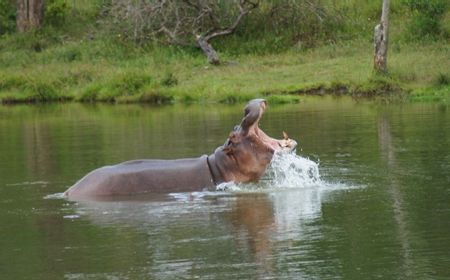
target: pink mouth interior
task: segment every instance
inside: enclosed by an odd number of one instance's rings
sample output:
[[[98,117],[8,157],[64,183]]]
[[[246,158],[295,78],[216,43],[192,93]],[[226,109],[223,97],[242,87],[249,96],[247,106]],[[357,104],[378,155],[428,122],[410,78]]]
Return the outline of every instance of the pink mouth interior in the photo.
[[[258,125],[261,118],[266,108],[266,104],[262,103],[260,113],[258,118],[256,122],[250,127],[249,131],[250,133],[254,133],[265,145],[269,147],[273,150],[275,151],[286,150],[290,150],[294,149],[297,143],[293,140],[289,139],[285,140],[286,139],[280,140],[271,137],[266,134],[260,129]]]
[[[256,136],[258,136],[261,141],[266,145],[271,148],[275,151],[281,150],[283,149],[283,145],[282,140],[275,139],[267,135],[256,125],[254,129],[254,132]]]

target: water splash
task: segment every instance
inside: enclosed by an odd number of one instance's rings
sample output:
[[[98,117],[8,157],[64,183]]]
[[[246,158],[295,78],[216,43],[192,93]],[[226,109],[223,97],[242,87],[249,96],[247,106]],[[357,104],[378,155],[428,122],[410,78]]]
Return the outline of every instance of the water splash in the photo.
[[[307,158],[302,157],[292,153],[279,152],[275,154],[264,176],[256,183],[236,184],[232,182],[223,183],[217,186],[217,190],[222,191],[243,191],[248,190],[250,191],[283,188],[301,188],[316,187],[324,185],[324,183],[321,179],[319,171],[319,164]]]
[[[262,184],[272,188],[296,188],[315,187],[323,184],[319,171],[319,164],[307,158],[302,157],[293,153],[285,153],[281,152],[275,154],[271,162],[265,175],[262,179]]]
[[[49,194],[42,198],[45,199],[61,199],[65,198],[63,191],[62,193],[59,193]]]

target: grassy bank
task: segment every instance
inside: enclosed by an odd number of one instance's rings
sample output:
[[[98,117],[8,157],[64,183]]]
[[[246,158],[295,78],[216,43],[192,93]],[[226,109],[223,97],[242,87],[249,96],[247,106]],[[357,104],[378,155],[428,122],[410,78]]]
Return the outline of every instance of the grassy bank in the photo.
[[[275,102],[294,102],[303,94],[350,94],[356,96],[397,96],[403,92],[402,98],[413,100],[436,100],[450,102],[450,45],[439,42],[392,45],[389,55],[389,76],[382,77],[372,74],[372,47],[370,42],[361,40],[329,45],[307,50],[290,50],[277,54],[255,55],[234,55],[222,53],[224,64],[217,67],[207,65],[201,53],[185,49],[154,47],[139,48],[104,40],[84,40],[56,45],[41,51],[8,48],[0,54],[0,99],[2,103],[58,101],[105,102],[146,102],[157,103],[180,102],[234,102],[247,100],[256,97],[265,96]]]
[[[380,4],[369,0],[330,1],[316,1],[316,6],[300,1],[262,1],[261,7],[244,21],[235,34],[220,38],[212,43],[218,51],[223,63],[216,67],[208,65],[201,51],[193,48],[158,45],[151,40],[137,43],[124,32],[133,25],[117,25],[107,0],[82,0],[72,1],[48,0],[45,25],[40,29],[21,34],[14,31],[15,1],[4,1],[0,15],[0,103],[64,101],[129,103],[134,102],[167,103],[212,102],[240,102],[256,97],[266,97],[272,102],[296,102],[303,95],[339,94],[419,101],[439,101],[450,103],[450,52],[449,35],[450,11],[444,10],[441,20],[436,16],[430,17],[422,6],[421,13],[412,8],[417,1],[393,1],[391,7],[390,47],[388,60],[389,74],[385,76],[375,75],[372,70],[372,45],[373,27],[379,22]],[[420,0],[429,4],[433,14],[443,0],[430,1]],[[433,21],[422,21],[423,16]]]

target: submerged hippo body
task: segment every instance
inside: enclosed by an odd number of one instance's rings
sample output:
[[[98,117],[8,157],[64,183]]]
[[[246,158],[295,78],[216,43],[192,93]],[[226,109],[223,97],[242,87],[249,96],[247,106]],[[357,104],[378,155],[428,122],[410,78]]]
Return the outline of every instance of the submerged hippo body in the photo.
[[[216,185],[225,182],[233,181],[237,183],[255,181],[263,175],[275,151],[282,150],[292,151],[297,143],[285,136],[283,140],[276,140],[266,135],[258,126],[259,121],[267,106],[266,101],[262,99],[256,99],[249,102],[245,108],[244,117],[240,125],[236,126],[223,146],[217,148],[213,154],[194,158],[171,160],[134,160],[111,166],[106,166],[92,171],[65,192],[65,196],[71,199],[80,199],[146,193],[187,192],[209,190],[214,190]]]

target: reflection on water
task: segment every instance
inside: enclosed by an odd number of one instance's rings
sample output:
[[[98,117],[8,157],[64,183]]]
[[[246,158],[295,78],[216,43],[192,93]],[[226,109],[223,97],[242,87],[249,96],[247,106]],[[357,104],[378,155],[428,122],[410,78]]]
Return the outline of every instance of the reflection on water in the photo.
[[[136,201],[78,202],[74,204],[74,218],[88,220],[97,226],[138,231],[147,235],[148,239],[138,246],[142,248],[151,248],[156,252],[152,257],[152,264],[144,268],[156,276],[163,275],[170,266],[170,276],[178,278],[193,270],[200,275],[205,276],[212,272],[203,252],[189,252],[195,256],[187,263],[183,262],[177,254],[189,248],[200,248],[208,243],[211,248],[223,246],[226,250],[218,253],[225,259],[218,259],[217,266],[226,266],[240,270],[245,273],[248,269],[261,276],[275,275],[277,262],[273,257],[277,244],[292,243],[296,240],[308,239],[307,224],[321,216],[321,194],[325,191],[318,188],[303,188],[292,191],[275,191],[264,193],[252,193],[240,194],[214,193],[198,196],[185,195],[163,196],[156,199]],[[245,265],[240,262],[247,256],[248,258]],[[174,261],[179,265],[174,265]]]
[[[158,196],[141,196],[122,198],[118,201],[72,202],[61,199],[61,193],[89,171],[97,167],[138,158],[177,158],[198,156],[210,152],[223,143],[230,131],[242,118],[242,105],[170,106],[166,107],[63,104],[39,106],[0,107],[0,273],[4,279],[259,279],[450,279],[450,190],[450,115],[447,107],[428,104],[378,106],[374,104],[356,103],[349,99],[319,98],[293,105],[271,106],[263,118],[261,126],[268,135],[277,136],[284,130],[299,142],[298,155],[276,161],[262,181],[255,185],[238,185],[233,190],[198,193],[180,193]]]

